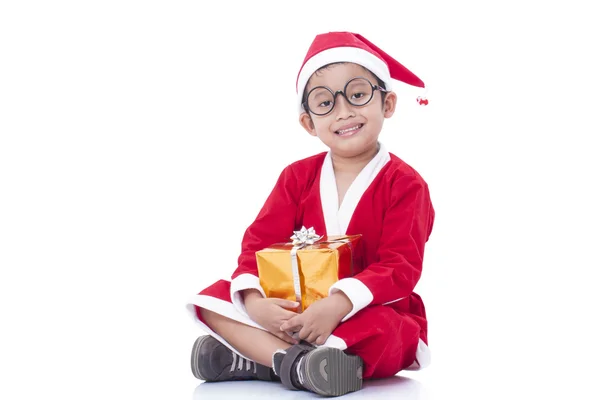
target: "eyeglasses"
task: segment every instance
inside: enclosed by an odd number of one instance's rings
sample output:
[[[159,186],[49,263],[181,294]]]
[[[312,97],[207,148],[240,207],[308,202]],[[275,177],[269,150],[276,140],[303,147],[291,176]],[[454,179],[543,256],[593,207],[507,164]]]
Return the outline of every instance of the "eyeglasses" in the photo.
[[[337,95],[340,94],[353,106],[363,106],[369,103],[373,97],[376,90],[386,93],[389,91],[378,85],[373,85],[367,78],[361,77],[357,77],[350,80],[345,84],[344,89],[334,92],[330,88],[323,86],[318,86],[310,90],[305,101],[302,105],[313,114],[319,116],[323,116],[329,114],[335,106]]]

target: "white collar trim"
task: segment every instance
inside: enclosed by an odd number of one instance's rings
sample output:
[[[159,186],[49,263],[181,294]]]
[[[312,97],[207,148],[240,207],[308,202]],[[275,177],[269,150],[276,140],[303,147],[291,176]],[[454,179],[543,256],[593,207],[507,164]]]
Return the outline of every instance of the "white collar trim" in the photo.
[[[379,143],[379,151],[375,156],[361,171],[349,187],[345,195],[342,203],[338,210],[338,194],[335,176],[332,163],[331,152],[328,152],[324,160],[321,172],[320,183],[320,194],[323,214],[328,235],[341,235],[345,234],[351,219],[358,204],[364,193],[381,170],[391,158],[389,153],[381,143]]]

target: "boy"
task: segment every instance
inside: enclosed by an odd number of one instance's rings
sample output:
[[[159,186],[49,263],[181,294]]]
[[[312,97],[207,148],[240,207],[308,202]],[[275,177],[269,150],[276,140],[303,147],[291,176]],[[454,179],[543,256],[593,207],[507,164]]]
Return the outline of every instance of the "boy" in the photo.
[[[388,153],[378,139],[384,120],[394,114],[397,96],[390,90],[391,78],[424,88],[423,82],[405,67],[360,35],[347,32],[332,32],[315,36],[298,76],[297,87],[300,123],[308,133],[319,138],[330,150],[293,163],[284,169],[261,211],[245,232],[238,266],[230,282],[222,280],[201,291],[187,306],[209,335],[199,337],[193,345],[191,364],[195,377],[208,381],[247,379],[278,380],[292,390],[308,390],[321,395],[338,396],[362,388],[362,379],[388,377],[404,369],[419,369],[428,365],[427,324],[423,301],[413,290],[420,277],[425,244],[432,230],[434,215],[427,185],[417,172],[393,154]],[[314,303],[299,315],[296,311],[299,303],[266,297],[259,283],[255,252],[275,243],[288,241],[292,233],[303,226],[312,227],[320,235],[361,234],[362,250],[354,262],[358,272],[352,277],[339,280],[329,290],[329,296]]]

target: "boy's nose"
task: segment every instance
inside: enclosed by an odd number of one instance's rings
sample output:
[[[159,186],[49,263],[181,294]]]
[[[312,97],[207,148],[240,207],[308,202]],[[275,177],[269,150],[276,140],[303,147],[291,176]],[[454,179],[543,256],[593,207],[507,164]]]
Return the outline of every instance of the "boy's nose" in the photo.
[[[336,120],[346,119],[350,117],[354,116],[353,107],[346,99],[342,94],[336,99],[335,106]]]

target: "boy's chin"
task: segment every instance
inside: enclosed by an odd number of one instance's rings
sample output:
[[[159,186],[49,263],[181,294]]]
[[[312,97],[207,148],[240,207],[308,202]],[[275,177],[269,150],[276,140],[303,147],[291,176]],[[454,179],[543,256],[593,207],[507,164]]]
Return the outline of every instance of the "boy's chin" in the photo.
[[[340,157],[349,158],[357,157],[366,153],[377,148],[377,144],[365,143],[356,141],[358,142],[352,143],[338,143],[328,146],[332,153]]]

